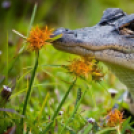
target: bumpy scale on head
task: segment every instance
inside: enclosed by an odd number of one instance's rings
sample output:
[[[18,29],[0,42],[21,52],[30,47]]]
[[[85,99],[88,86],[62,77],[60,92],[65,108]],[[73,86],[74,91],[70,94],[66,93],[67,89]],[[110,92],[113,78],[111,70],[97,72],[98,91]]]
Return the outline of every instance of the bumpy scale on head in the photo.
[[[121,9],[117,8],[109,8],[105,10],[101,19],[99,23],[99,24],[103,24],[112,22],[117,19],[118,19],[123,16],[126,16],[126,12],[125,14]]]

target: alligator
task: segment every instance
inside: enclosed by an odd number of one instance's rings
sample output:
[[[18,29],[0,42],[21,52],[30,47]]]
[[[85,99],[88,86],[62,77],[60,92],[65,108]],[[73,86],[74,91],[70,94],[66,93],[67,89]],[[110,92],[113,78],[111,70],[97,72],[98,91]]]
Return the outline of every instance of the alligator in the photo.
[[[132,14],[128,15],[118,8],[109,8],[104,11],[101,21],[94,26],[90,27],[86,27],[74,30],[72,30],[64,28],[59,28],[54,31],[53,36],[55,36],[62,33],[62,37],[53,42],[53,46],[57,49],[63,51],[73,54],[79,55],[87,57],[89,56],[94,57],[98,60],[104,63],[115,75],[122,83],[126,85],[128,92],[126,98],[126,99],[129,104],[131,113],[134,115],[134,14]]]

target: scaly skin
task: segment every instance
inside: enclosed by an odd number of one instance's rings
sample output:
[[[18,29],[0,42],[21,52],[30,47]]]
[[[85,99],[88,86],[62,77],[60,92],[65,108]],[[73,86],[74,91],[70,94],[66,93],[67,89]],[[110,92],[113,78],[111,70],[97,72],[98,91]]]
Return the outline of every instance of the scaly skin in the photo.
[[[109,24],[106,24],[102,26],[98,24],[96,26],[83,28],[82,29],[70,30],[62,28],[57,29],[54,33],[56,35],[62,33],[63,35],[61,38],[54,42],[53,46],[57,49],[63,51],[74,54],[85,56],[92,56],[96,58],[97,60],[101,61],[108,66],[108,67],[120,80],[122,82],[126,85],[134,101],[134,38],[128,38],[124,35],[120,35],[118,31],[116,31],[114,26]],[[133,104],[131,100],[130,108],[131,106],[130,110],[134,115],[134,111],[133,107],[134,103]],[[116,19],[115,22],[117,21]]]

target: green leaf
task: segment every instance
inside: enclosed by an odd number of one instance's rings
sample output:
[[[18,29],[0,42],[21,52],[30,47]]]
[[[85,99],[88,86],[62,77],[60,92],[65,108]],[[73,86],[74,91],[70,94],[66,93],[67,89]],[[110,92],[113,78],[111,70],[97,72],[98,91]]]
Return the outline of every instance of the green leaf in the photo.
[[[129,125],[131,118],[130,116],[128,119],[123,122],[122,127],[122,132],[121,130],[122,134],[125,134],[125,131],[130,128],[130,123]]]
[[[82,134],[89,134],[90,130],[91,132],[92,127],[92,126],[93,125],[89,124],[84,131],[84,133]]]
[[[114,127],[109,127],[107,128],[106,128],[97,132],[96,134],[104,134],[106,132],[116,130],[116,128]]]
[[[49,41],[52,42],[62,37],[62,34],[58,34],[60,35],[57,35],[50,39]]]

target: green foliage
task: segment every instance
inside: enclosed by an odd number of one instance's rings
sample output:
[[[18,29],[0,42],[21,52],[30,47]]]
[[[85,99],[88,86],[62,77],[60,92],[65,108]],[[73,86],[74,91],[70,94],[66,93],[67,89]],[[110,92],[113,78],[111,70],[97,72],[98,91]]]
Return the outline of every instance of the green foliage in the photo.
[[[12,28],[26,36],[32,25],[34,26],[38,24],[40,27],[44,27],[46,24],[54,28],[63,26],[72,29],[93,25],[99,21],[102,15],[103,10],[108,7],[119,7],[129,13],[133,13],[133,1],[128,2],[124,0],[123,1],[91,0],[80,0],[74,1],[70,0],[66,1],[60,0],[35,0],[39,7],[35,7],[31,23],[30,22],[32,12],[35,2],[25,0],[21,1],[15,0],[11,2],[11,6],[6,8],[1,6],[0,13],[1,13],[0,20],[0,50],[3,54],[0,54],[0,93],[3,89],[3,85],[7,85],[13,89],[12,93],[9,99],[0,110],[0,134],[2,134],[16,125],[16,134],[22,133],[22,129],[26,133],[39,134],[45,131],[50,134],[57,134],[61,133],[66,134],[87,134],[90,132],[94,132],[98,134],[120,133],[125,134],[126,130],[134,131],[131,125],[129,118],[123,122],[122,127],[118,132],[117,127],[103,127],[105,128],[98,127],[100,123],[100,119],[104,118],[107,114],[107,109],[112,108],[117,99],[123,91],[124,87],[120,83],[107,69],[102,63],[100,63],[106,75],[105,76],[104,80],[98,83],[84,80],[78,77],[75,84],[71,82],[75,79],[61,66],[69,63],[67,61],[76,56],[65,53],[55,50],[52,46],[48,46],[40,51],[40,56],[38,60],[38,67],[36,70],[35,76],[31,75],[35,61],[35,54],[23,48],[26,44],[22,38],[12,32]],[[115,99],[111,99],[108,89],[112,87],[121,89]],[[24,102],[28,91],[31,87],[31,97],[28,95],[27,107]],[[86,118],[95,118],[97,125],[88,122]],[[20,127],[20,121],[23,120],[24,124],[23,128]],[[22,112],[27,114],[22,117]],[[30,80],[33,82],[30,88]],[[20,54],[20,50],[25,50]],[[2,5],[4,1],[1,1],[0,4]],[[36,16],[35,13],[36,8],[37,9]],[[34,78],[34,81],[30,79]],[[59,36],[55,38],[59,38]],[[25,113],[24,111],[25,106]]]

